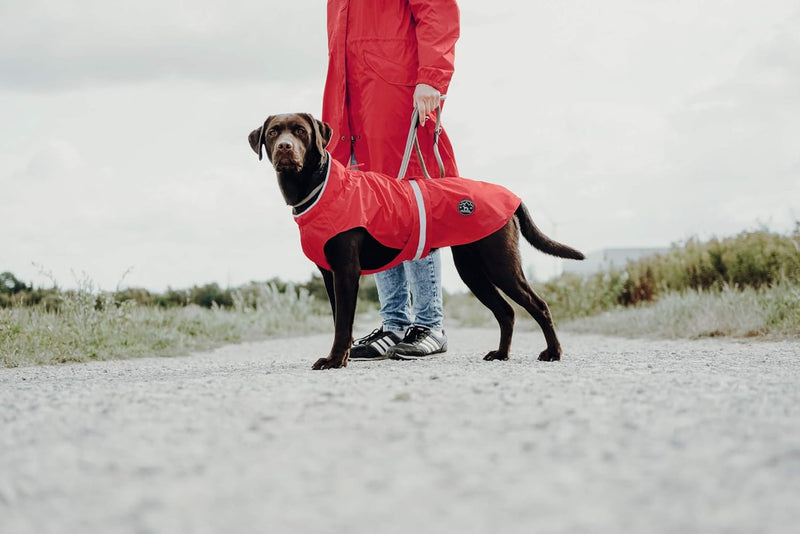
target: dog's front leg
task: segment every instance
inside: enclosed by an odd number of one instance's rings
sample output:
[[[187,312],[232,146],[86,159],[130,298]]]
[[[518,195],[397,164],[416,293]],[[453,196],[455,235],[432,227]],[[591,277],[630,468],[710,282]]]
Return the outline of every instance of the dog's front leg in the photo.
[[[332,270],[332,280],[333,294],[332,305],[334,316],[335,331],[333,343],[329,356],[318,360],[313,366],[314,370],[345,367],[348,362],[349,351],[352,344],[352,333],[361,271],[359,258],[360,236],[355,232],[350,231],[337,235],[325,244],[325,253]]]
[[[319,271],[320,271],[329,300],[332,312],[332,316],[335,320],[336,309],[335,294],[333,279],[333,273],[330,271],[319,266]]]

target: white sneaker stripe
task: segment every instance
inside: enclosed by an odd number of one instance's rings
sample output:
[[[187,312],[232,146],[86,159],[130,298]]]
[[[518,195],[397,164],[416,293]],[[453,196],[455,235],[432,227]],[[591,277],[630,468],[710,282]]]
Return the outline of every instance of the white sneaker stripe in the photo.
[[[384,354],[390,347],[396,344],[391,337],[387,336],[373,342],[373,346],[378,350],[380,354]]]
[[[438,348],[435,342],[430,337],[426,337],[420,344],[420,346],[428,352],[432,352]]]

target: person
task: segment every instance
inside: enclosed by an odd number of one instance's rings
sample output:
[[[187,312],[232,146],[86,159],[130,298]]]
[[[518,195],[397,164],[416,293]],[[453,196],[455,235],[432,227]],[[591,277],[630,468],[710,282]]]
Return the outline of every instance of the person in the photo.
[[[460,14],[456,0],[328,0],[327,17],[329,62],[323,98],[322,118],[334,131],[328,150],[334,158],[344,164],[358,165],[360,169],[397,176],[400,169],[413,109],[419,109],[420,121],[417,133],[424,160],[433,178],[440,176],[433,151],[436,111],[441,95],[446,95],[454,70],[455,44],[459,36]],[[443,323],[440,251],[436,250],[424,258],[403,263],[392,269],[374,274],[380,305],[381,326],[355,342],[348,357],[351,361],[384,359],[388,357],[414,359],[445,352],[448,345]],[[459,175],[448,135],[442,130],[438,142],[446,177]],[[425,175],[414,152],[408,168],[407,178],[420,178]]]

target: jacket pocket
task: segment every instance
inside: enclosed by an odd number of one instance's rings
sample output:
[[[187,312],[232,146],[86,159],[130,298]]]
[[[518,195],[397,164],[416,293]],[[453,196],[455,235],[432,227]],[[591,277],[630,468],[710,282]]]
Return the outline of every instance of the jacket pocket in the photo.
[[[385,43],[378,47],[379,51],[365,50],[363,56],[365,65],[386,82],[393,85],[415,86],[417,77],[418,63],[416,56],[416,50],[409,46],[404,42],[398,43]]]

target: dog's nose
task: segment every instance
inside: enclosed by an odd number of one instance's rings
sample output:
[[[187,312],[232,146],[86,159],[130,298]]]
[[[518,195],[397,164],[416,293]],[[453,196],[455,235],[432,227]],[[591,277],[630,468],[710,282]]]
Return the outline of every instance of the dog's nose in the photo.
[[[292,150],[293,146],[291,142],[287,141],[283,141],[279,143],[278,142],[277,149],[280,151],[288,151]]]

